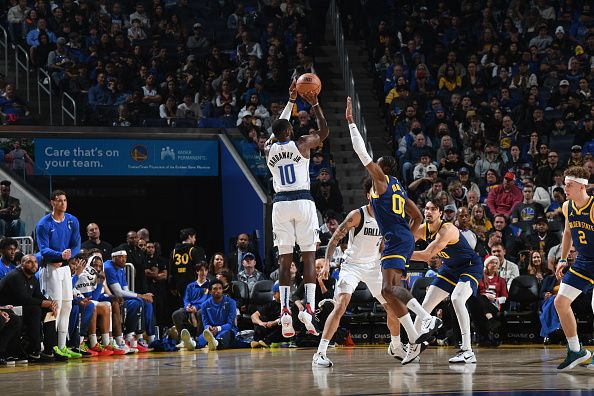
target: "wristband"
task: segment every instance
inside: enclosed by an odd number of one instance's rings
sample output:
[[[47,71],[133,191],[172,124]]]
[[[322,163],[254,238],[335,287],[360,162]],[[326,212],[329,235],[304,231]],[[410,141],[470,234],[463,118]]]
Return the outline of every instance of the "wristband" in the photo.
[[[290,102],[294,104],[296,101],[296,99],[289,99],[289,103]]]
[[[560,258],[562,259],[559,259],[558,263],[561,264],[567,264],[567,259]]]
[[[312,105],[312,108],[320,105],[318,104],[320,103],[315,103],[317,104]]]

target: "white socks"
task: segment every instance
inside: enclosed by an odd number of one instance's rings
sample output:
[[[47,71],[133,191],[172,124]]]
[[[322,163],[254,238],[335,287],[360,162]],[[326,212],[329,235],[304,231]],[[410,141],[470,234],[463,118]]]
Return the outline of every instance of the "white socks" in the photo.
[[[407,304],[407,308],[411,311],[415,313],[420,320],[423,320],[430,317],[430,315],[415,298],[412,298]]]
[[[283,311],[286,309],[290,310],[290,286],[281,286],[279,287],[280,295],[281,311]]]
[[[98,342],[96,334],[90,334],[89,337],[89,344],[90,348],[92,348],[96,346]]]
[[[413,344],[417,339],[419,335],[415,329],[413,324],[412,319],[409,313],[407,313],[407,314],[399,318],[400,322],[404,328],[408,336],[409,342],[411,344]]]
[[[573,336],[575,337],[567,337],[568,345],[569,349],[574,352],[579,352],[580,350],[579,340],[578,336]]]
[[[110,338],[109,333],[105,333],[100,337],[102,337],[102,341],[104,346],[108,346],[110,343]]]
[[[150,335],[148,341],[149,344],[153,342],[155,339],[155,335]]]
[[[119,345],[120,346],[125,344],[124,341],[124,339],[122,335],[118,336],[115,337],[115,338],[117,345]]]
[[[316,284],[314,283],[306,283],[305,286],[305,302],[306,304],[310,304],[310,306],[315,312],[315,298]]]
[[[318,351],[316,352],[320,353],[325,356],[330,340],[322,339],[321,339],[318,347]]]
[[[391,335],[391,343],[393,347],[397,347],[401,342],[400,335],[396,336]]]
[[[65,348],[66,346],[67,337],[68,333],[66,332],[59,331],[58,334],[58,348],[61,349]]]

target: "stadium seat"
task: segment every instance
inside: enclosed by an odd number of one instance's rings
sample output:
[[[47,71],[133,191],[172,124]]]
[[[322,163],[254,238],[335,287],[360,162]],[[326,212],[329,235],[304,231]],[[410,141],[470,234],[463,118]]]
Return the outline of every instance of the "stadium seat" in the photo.
[[[511,284],[508,297],[503,309],[503,323],[504,329],[503,333],[508,341],[534,341],[539,338],[540,328],[540,322],[538,314],[539,290],[538,280],[534,276],[528,275],[523,275],[513,279]]]
[[[234,288],[236,292],[239,296],[241,300],[241,305],[249,306],[250,298],[249,287],[245,282],[237,280],[232,282]],[[248,329],[252,327],[250,315],[246,312],[240,314],[238,320],[238,326],[240,330]],[[240,304],[238,302],[238,309],[240,308]]]
[[[367,322],[370,318],[370,314],[373,308],[374,299],[366,284],[362,282],[360,282],[352,295],[347,311],[343,317],[342,320],[347,323]]]

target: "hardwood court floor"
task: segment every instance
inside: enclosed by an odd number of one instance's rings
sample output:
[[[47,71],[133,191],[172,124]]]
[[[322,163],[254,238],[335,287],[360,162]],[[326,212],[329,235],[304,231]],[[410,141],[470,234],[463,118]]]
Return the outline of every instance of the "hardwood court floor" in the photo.
[[[404,366],[387,356],[385,347],[362,347],[330,349],[328,355],[335,367],[328,369],[311,367],[312,349],[234,350],[211,353],[205,351],[168,353],[154,353],[131,356],[94,359],[47,365],[33,365],[0,369],[0,395],[122,395],[258,395],[334,395],[443,394],[454,395],[475,393],[497,395],[507,394],[528,395],[594,394],[594,371],[579,367],[568,373],[557,373],[555,368],[564,356],[565,349],[536,347],[505,347],[477,350],[478,365],[450,365],[447,360],[456,352],[451,348],[431,348],[423,353],[421,363],[414,363]]]

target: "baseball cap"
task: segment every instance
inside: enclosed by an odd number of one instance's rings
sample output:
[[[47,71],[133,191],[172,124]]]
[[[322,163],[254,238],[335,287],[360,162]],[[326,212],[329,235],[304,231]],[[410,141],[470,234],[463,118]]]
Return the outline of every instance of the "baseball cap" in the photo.
[[[522,165],[522,169],[533,169],[532,164],[530,163],[525,163]]]
[[[201,23],[198,22],[194,24],[193,27],[194,29],[198,28],[202,28],[203,27]]]
[[[437,172],[437,167],[433,164],[431,164],[427,166],[426,171],[427,172]]]
[[[582,146],[578,145],[574,145],[571,147],[571,151],[580,151],[582,150]]]
[[[246,252],[243,256],[242,260],[253,259],[255,259],[255,255],[254,254],[250,252]]]
[[[449,204],[444,207],[444,212],[448,211],[452,211],[455,212],[457,210],[455,205],[453,204]]]
[[[514,181],[516,177],[514,172],[506,172],[504,176],[505,179],[509,181]]]
[[[64,45],[65,45],[67,41],[65,37],[59,37],[57,40],[57,44]]]
[[[543,223],[548,224],[548,222],[546,218],[541,216],[536,219],[536,224]]]
[[[559,86],[568,86],[570,85],[568,81],[569,80],[562,80],[559,82]]]
[[[564,34],[565,32],[563,27],[562,26],[558,26],[555,31],[556,35],[558,33],[562,33]]]
[[[463,173],[468,174],[469,172],[468,168],[464,167],[461,167],[458,172],[459,173]]]
[[[325,172],[329,174],[330,174],[330,169],[326,167],[324,167],[320,169],[319,173]]]
[[[272,290],[273,293],[279,292],[280,290],[280,286],[279,282],[275,282],[273,285]]]

